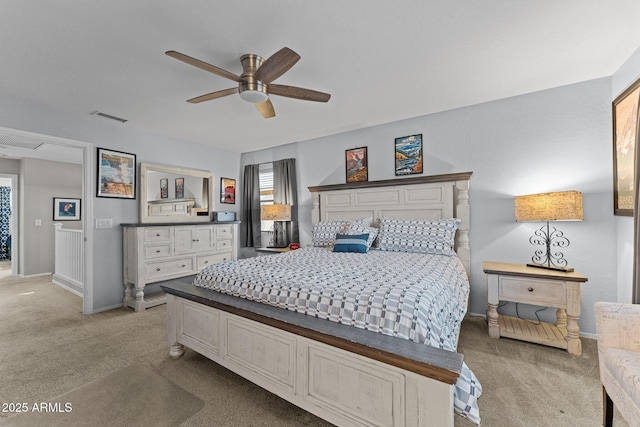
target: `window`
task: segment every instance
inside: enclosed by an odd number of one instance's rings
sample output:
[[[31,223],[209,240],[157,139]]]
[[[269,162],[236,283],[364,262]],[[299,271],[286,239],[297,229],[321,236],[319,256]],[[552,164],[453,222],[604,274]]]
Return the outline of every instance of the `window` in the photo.
[[[259,165],[259,177],[260,199],[261,206],[264,205],[269,205],[274,203],[274,180],[273,163],[269,162],[270,163],[264,163]],[[261,231],[271,231],[273,226],[273,221],[261,221]]]

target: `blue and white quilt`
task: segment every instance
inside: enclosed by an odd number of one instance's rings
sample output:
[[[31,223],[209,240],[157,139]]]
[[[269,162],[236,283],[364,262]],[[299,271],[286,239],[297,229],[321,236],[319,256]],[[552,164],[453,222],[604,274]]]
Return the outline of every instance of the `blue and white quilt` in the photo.
[[[310,247],[273,256],[262,256],[211,265],[200,272],[194,281],[195,285],[317,317],[417,342],[456,352],[461,323],[466,311],[470,287],[464,268],[457,256],[391,252],[372,250],[367,253],[333,253],[330,248]],[[481,384],[464,363],[462,372],[454,388],[454,407],[457,413],[479,424],[479,412],[476,399],[481,395]]]

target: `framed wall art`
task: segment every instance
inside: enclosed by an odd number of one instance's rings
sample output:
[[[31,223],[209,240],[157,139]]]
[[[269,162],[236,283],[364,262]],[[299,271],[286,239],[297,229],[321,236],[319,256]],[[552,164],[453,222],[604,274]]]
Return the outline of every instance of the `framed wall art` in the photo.
[[[136,198],[136,155],[102,148],[97,149],[98,158],[97,197],[119,198],[132,199]]]
[[[368,170],[367,147],[361,147],[359,148],[349,149],[345,150],[346,164],[346,183],[357,182],[364,182],[368,181]]]
[[[220,189],[221,195],[220,199],[221,203],[230,204],[235,204],[236,179],[227,178],[221,178]]]
[[[418,134],[397,138],[395,138],[395,175],[398,176],[423,173],[423,162],[422,139],[422,134]]]
[[[633,216],[634,205],[635,201],[634,196],[635,175],[634,168],[635,151],[638,143],[638,108],[640,100],[640,78],[614,100],[612,105],[613,123],[614,191],[614,215],[627,216]]]
[[[175,197],[176,199],[180,199],[184,198],[184,178],[182,177],[180,178],[176,178],[175,181]]]
[[[53,197],[53,221],[79,221],[81,218],[81,199],[77,198],[63,198]]]
[[[161,199],[166,198],[168,198],[168,178],[162,178],[164,179],[160,179],[160,195]]]

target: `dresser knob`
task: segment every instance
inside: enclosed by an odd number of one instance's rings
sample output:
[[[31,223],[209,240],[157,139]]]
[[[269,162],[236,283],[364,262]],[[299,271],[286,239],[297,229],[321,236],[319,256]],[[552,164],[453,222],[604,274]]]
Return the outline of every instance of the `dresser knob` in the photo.
[[[534,290],[534,288],[533,287],[529,287],[528,290],[529,292],[533,292]]]
[[[210,262],[208,260],[204,262],[204,264],[208,264]]]
[[[187,265],[184,264],[182,264],[181,267],[183,268]]]
[[[156,271],[160,271],[161,269],[160,268],[156,268]]]
[[[160,250],[156,250],[156,253],[160,253],[161,251]]]
[[[159,237],[160,237],[160,233],[156,233],[156,236]]]

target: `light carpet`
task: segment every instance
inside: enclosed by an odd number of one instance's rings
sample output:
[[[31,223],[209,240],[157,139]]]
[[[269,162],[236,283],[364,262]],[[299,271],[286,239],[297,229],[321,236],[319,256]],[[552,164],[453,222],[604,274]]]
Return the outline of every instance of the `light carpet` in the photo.
[[[145,367],[140,365],[131,365],[46,402],[31,404],[24,408],[25,412],[13,416],[0,423],[3,427],[16,426],[58,426],[62,427],[107,426],[140,426],[145,425],[161,427],[169,427],[176,426],[203,408],[205,402]]]

